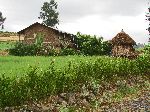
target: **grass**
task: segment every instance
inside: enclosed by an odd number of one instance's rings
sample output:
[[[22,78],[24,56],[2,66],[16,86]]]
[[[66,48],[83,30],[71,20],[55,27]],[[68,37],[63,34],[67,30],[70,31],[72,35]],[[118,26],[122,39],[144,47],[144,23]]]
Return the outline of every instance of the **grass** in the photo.
[[[59,68],[58,69],[62,68],[62,69],[66,66],[67,66],[69,61],[73,61],[77,62],[84,61],[84,62],[88,60],[89,61],[91,60],[92,61],[96,59],[97,58],[99,57],[92,57],[76,56],[68,56],[52,57],[53,56],[49,57],[35,56],[17,57],[19,56],[11,56],[3,57],[5,56],[0,56],[0,77],[3,74],[5,74],[5,76],[10,76],[8,77],[15,76],[19,76],[19,77],[21,76],[29,70],[27,69],[31,66],[35,66],[40,68],[44,70],[48,68],[50,64],[51,61],[54,60],[55,60],[55,67]]]
[[[0,42],[0,50],[6,50],[12,48],[14,46],[14,42]]]

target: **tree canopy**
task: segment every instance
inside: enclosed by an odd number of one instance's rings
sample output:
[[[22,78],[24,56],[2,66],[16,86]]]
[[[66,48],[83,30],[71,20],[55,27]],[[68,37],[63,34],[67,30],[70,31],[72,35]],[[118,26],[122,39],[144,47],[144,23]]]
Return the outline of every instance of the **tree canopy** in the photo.
[[[57,10],[58,5],[56,1],[55,0],[51,0],[48,2],[44,2],[43,6],[41,8],[40,17],[38,18],[43,20],[43,24],[45,24],[45,25],[53,27],[57,25],[58,23],[59,25],[59,21],[58,16],[59,14]]]
[[[6,21],[6,17],[3,17],[2,12],[0,12],[0,25],[3,30],[4,28],[4,24],[3,26],[5,19]]]

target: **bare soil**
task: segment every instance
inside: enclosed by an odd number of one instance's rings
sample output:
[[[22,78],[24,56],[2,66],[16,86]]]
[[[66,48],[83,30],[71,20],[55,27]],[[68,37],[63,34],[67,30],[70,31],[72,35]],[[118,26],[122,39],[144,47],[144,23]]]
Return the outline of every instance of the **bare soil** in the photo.
[[[8,37],[0,37],[0,41],[19,41],[19,36],[10,36]],[[25,38],[21,37],[20,36],[20,40],[23,40]]]

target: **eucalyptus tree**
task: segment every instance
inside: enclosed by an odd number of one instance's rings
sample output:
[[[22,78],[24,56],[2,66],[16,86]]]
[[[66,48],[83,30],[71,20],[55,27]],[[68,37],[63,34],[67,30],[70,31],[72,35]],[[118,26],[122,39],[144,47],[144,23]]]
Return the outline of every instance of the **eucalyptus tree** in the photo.
[[[40,17],[38,17],[38,18],[43,20],[43,24],[48,26],[55,27],[58,23],[59,25],[59,18],[58,20],[59,12],[57,10],[58,6],[57,2],[55,0],[51,0],[48,2],[44,2],[43,6],[41,8]]]
[[[0,12],[0,25],[3,30],[4,28],[4,23],[6,19],[6,17],[3,17],[2,12]]]

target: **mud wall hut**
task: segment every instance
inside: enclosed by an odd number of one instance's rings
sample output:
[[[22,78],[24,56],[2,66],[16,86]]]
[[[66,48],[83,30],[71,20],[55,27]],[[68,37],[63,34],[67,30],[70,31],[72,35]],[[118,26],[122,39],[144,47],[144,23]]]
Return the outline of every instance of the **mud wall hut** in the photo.
[[[112,47],[112,56],[117,57],[123,57],[132,58],[136,58],[137,56],[137,55],[134,48],[132,47],[137,44],[136,43],[128,34],[126,34],[123,30],[115,36],[111,41]]]
[[[46,46],[51,46],[56,49],[60,49],[66,47],[72,48],[76,48],[76,47],[73,41],[74,41],[74,35],[64,32],[58,30],[51,27],[49,27],[45,25],[41,24],[37,22],[24,29],[18,32],[19,36],[19,38],[22,37],[24,37],[24,40],[22,42],[29,44],[35,43],[37,35],[40,34],[42,34],[43,40],[43,44]]]

